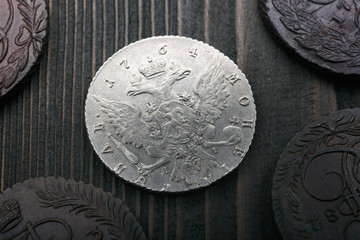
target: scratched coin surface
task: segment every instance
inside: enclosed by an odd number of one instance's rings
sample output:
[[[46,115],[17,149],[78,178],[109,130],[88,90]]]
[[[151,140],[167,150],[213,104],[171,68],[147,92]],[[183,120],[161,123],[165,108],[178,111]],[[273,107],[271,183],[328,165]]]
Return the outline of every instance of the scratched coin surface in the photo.
[[[103,162],[121,178],[151,190],[171,192],[185,191],[206,186],[232,171],[243,159],[250,145],[254,132],[256,116],[255,106],[251,89],[245,76],[232,61],[217,50],[202,42],[182,37],[167,36],[151,38],[139,41],[124,48],[111,57],[101,68],[96,75],[89,89],[85,109],[86,124],[90,138],[95,150]]]
[[[90,185],[61,178],[57,179],[53,178],[37,178],[28,180],[21,184],[17,184],[0,194],[0,239],[4,240],[17,239],[42,239],[65,240],[75,239],[90,240],[98,239],[131,240],[142,240],[146,239],[142,229],[135,217],[129,210],[127,206],[123,204],[121,200],[115,199],[112,195]]]
[[[360,109],[348,109],[335,112],[320,118],[311,123],[295,136],[285,149],[279,160],[274,178],[272,195],[273,201],[273,207],[277,223],[284,239],[341,239],[352,240],[359,239],[360,233],[360,133]]]
[[[46,9],[46,4],[44,0],[1,0],[0,3],[0,97],[4,95],[8,92],[27,75],[36,62],[42,50],[45,41],[48,15]]]
[[[338,73],[349,74],[360,74],[360,0],[259,0],[260,5],[263,9],[267,21],[271,27],[287,46],[289,46],[304,58],[320,66]]]

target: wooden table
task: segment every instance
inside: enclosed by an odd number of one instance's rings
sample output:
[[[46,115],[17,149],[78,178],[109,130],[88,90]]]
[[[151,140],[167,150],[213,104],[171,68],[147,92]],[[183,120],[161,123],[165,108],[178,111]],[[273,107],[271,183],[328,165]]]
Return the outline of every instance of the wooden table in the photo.
[[[122,198],[139,219],[149,239],[281,239],[275,222],[271,204],[272,177],[281,152],[294,135],[315,118],[338,109],[353,108],[360,105],[360,81],[353,77],[346,77],[326,72],[312,66],[279,45],[265,27],[255,0],[177,0],[48,0],[50,18],[48,44],[38,66],[25,84],[0,101],[0,178],[1,192],[16,183],[38,176],[62,176],[93,184],[113,193],[117,197]],[[124,182],[107,170],[94,152],[89,142],[84,122],[84,103],[88,88],[93,76],[105,60],[122,47],[141,38],[164,34],[188,36],[209,43],[231,58],[247,76],[252,87],[257,108],[258,117],[255,136],[249,151],[244,160],[235,171],[216,183],[204,189],[185,194],[171,195],[152,193]]]

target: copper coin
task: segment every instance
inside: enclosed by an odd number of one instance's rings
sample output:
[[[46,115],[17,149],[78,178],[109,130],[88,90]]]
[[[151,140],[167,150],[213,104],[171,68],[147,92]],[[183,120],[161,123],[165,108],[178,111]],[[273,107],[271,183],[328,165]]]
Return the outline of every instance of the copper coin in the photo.
[[[24,78],[34,65],[43,48],[46,34],[47,22],[48,15],[46,9],[46,4],[44,0],[1,0],[0,3],[0,97],[5,94]]]
[[[334,239],[358,240],[360,235],[360,109],[338,111],[318,119],[308,125],[292,139],[280,157],[274,178],[272,195],[273,201],[273,206],[277,223],[284,239]]]
[[[260,4],[264,10],[266,18],[277,35],[289,46],[306,59],[322,67],[338,73],[349,74],[360,74],[360,0],[260,0]]]
[[[21,184],[17,184],[0,195],[0,239],[4,240],[17,239],[51,239],[56,240],[79,239],[90,240],[99,239],[144,240],[145,238],[142,228],[136,220],[134,215],[130,213],[128,207],[122,203],[122,201],[113,197],[110,193],[105,193],[100,189],[80,182],[76,182],[72,180],[67,181],[63,178],[38,178],[28,180]]]

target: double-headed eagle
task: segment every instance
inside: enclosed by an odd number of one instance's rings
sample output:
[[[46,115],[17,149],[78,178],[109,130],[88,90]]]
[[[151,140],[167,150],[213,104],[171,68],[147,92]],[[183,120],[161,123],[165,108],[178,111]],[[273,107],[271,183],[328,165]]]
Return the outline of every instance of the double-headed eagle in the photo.
[[[211,140],[214,138],[216,129],[214,124],[228,106],[228,99],[230,95],[226,88],[228,83],[222,70],[218,56],[214,56],[209,68],[198,77],[193,88],[193,93],[176,94],[172,89],[177,82],[189,76],[192,70],[184,70],[179,64],[171,63],[160,87],[153,86],[150,80],[145,80],[140,84],[136,83],[127,91],[128,95],[135,97],[140,94],[147,94],[152,95],[155,102],[148,105],[148,111],[144,113],[136,106],[105,99],[98,96],[93,96],[101,107],[102,111],[107,115],[108,121],[116,130],[116,134],[110,137],[127,158],[137,169],[139,173],[144,176],[155,170],[172,162],[174,167],[170,171],[170,179],[174,181],[184,181],[188,184],[199,184],[204,181],[211,181],[211,169],[219,166],[215,156],[216,146],[237,144],[242,140],[244,136],[241,128],[230,125],[223,128],[223,135],[226,140],[217,142]],[[144,148],[148,156],[156,161],[151,164],[144,164],[138,156],[126,148],[126,143],[138,148]]]

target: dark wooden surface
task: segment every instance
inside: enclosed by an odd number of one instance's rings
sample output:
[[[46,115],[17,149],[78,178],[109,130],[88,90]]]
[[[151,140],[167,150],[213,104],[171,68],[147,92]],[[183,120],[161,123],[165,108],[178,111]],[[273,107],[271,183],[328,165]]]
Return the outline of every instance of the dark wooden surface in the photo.
[[[93,184],[113,193],[117,197],[122,198],[139,219],[149,239],[281,239],[274,220],[271,203],[271,184],[276,164],[282,151],[291,138],[309,122],[322,115],[338,109],[360,107],[360,79],[331,74],[312,67],[280,46],[265,28],[256,1],[252,0],[177,0],[48,0],[50,18],[48,44],[38,66],[25,84],[0,101],[0,190],[2,191],[16,183],[36,176],[61,176]],[[122,47],[141,38],[166,34],[187,36],[209,43],[230,57],[247,76],[253,89],[258,115],[255,137],[246,157],[237,170],[218,182],[202,190],[176,195],[155,194],[125,183],[108,171],[92,150],[84,124],[84,103],[88,87],[95,73],[105,60]]]

